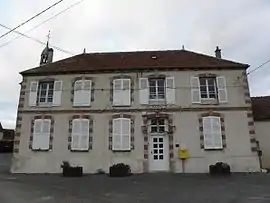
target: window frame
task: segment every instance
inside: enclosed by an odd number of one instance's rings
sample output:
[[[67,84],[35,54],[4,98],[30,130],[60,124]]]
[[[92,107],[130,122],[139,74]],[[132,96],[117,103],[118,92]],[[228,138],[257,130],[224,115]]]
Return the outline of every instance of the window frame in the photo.
[[[218,100],[218,92],[217,81],[216,77],[199,77],[199,81],[200,95],[201,100],[204,101]],[[214,83],[214,87],[215,97],[213,98],[210,97],[209,82],[209,80],[213,80]],[[206,98],[202,97],[202,87],[203,85],[201,84],[201,80],[205,80],[205,85],[204,85],[206,89],[206,96],[207,96]]]
[[[203,131],[204,141],[204,149],[207,150],[222,150],[224,148],[223,143],[222,133],[221,126],[221,118],[218,116],[205,116],[203,117],[202,118]],[[206,135],[206,129],[204,129],[204,125],[205,119],[210,119],[211,129],[211,136],[212,146],[210,147],[205,145]],[[216,145],[212,143],[216,143],[215,142],[216,137],[214,137],[218,134],[213,130],[213,120],[218,118],[219,122],[219,127],[220,125],[219,132],[219,138],[221,142],[221,145],[219,146],[214,146]]]
[[[148,78],[148,84],[149,92],[149,96],[148,96],[150,103],[151,101],[153,102],[157,102],[162,101],[160,102],[166,101],[166,78]],[[162,93],[164,94],[159,94],[159,87],[163,87],[163,91]],[[151,87],[155,87],[155,91],[154,94],[151,94]],[[163,81],[164,86],[159,86],[158,83],[158,81]],[[155,86],[152,86],[150,85],[151,81],[155,81]],[[151,98],[151,95],[154,95],[155,97],[156,98]],[[159,98],[160,95],[163,95],[163,98]]]
[[[42,81],[38,83],[37,98],[37,102],[38,106],[51,106],[53,105],[54,93],[54,81]],[[46,91],[46,93],[45,97],[42,96],[41,93],[42,91]],[[46,85],[46,89],[42,89],[42,85],[46,84],[44,85]],[[40,99],[43,98],[45,98],[45,102],[41,102]],[[49,101],[48,103],[48,98],[52,98],[51,99],[50,103]],[[52,91],[52,93],[49,97],[49,92]],[[50,90],[50,86],[51,84],[52,88]]]
[[[130,106],[131,104],[131,82],[132,82],[130,78],[115,78],[114,80],[113,78],[112,87],[113,91],[112,92],[112,105],[115,106]],[[128,104],[124,104],[124,102],[125,101],[121,100],[121,103],[118,104],[116,101],[118,100],[115,97],[119,96],[119,92],[120,94],[127,93],[128,93],[129,100]],[[124,87],[125,83],[126,81],[128,84],[128,88],[126,88]],[[117,83],[120,84],[120,88],[115,88]]]
[[[149,119],[149,132],[152,134],[161,134],[166,133],[167,127],[167,120],[164,118],[151,118],[153,119]],[[159,124],[159,120],[163,120],[163,123],[165,124]],[[160,131],[160,127],[163,127],[164,129],[164,131]],[[156,128],[157,129],[155,133],[152,129],[152,128]],[[152,120],[153,122],[155,119],[156,124],[152,124]]]
[[[122,118],[114,118],[112,121],[112,130],[113,128],[112,137],[112,150],[115,151],[131,151],[131,120],[130,118],[126,118],[120,117]],[[123,121],[128,121],[129,123],[129,146],[128,148],[124,148],[123,145],[123,137],[126,136],[127,136],[127,134],[123,134]],[[119,134],[115,133],[115,121],[120,121],[121,131],[121,133]],[[119,135],[118,136],[120,135],[121,139],[120,137],[121,143],[121,147],[117,148],[115,148],[115,144],[114,143],[116,138],[115,137],[115,136]]]
[[[50,119],[38,118],[40,119],[34,119],[33,130],[33,135],[32,146],[32,150],[37,151],[44,151],[44,150],[46,151],[50,149],[50,142],[51,130],[52,120]],[[34,141],[36,138],[36,136],[46,136],[44,135],[48,136],[48,146],[47,146],[43,148],[38,148],[34,146],[35,141]],[[44,124],[47,120],[47,123],[49,120],[49,127],[48,132],[44,132]],[[41,122],[41,132],[37,132],[36,129],[37,122]]]
[[[90,119],[84,118],[75,118],[72,120],[72,124],[71,139],[70,147],[71,151],[88,151],[90,148],[89,144],[90,134],[89,130],[90,128]],[[87,135],[87,145],[89,145],[85,148],[81,148],[81,142],[82,136],[86,136]],[[83,129],[82,121],[83,123],[83,121],[87,121],[88,123],[88,129],[87,133],[88,134],[83,134],[82,128]],[[80,131],[79,133],[75,133],[74,130],[74,122],[78,122],[76,121],[80,121],[79,126],[80,124]],[[79,147],[78,148],[74,148],[73,146],[74,136],[78,136],[79,137],[78,142]]]

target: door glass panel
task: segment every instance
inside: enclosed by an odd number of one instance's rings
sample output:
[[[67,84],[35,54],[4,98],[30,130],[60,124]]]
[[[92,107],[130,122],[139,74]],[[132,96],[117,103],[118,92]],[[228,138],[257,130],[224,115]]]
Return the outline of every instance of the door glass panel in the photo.
[[[159,148],[163,148],[163,144],[159,144]]]
[[[158,150],[156,148],[154,151],[154,154],[157,154],[158,152]]]
[[[158,159],[158,155],[154,155],[154,160],[157,160]]]
[[[163,149],[160,149],[159,152],[161,154],[163,154]]]
[[[158,144],[154,144],[153,146],[154,148],[158,148]]]
[[[159,139],[155,138],[154,137],[153,142],[157,142],[157,140]]]
[[[163,160],[163,155],[159,155],[159,159],[162,160]]]
[[[163,142],[163,138],[159,138],[159,142]]]

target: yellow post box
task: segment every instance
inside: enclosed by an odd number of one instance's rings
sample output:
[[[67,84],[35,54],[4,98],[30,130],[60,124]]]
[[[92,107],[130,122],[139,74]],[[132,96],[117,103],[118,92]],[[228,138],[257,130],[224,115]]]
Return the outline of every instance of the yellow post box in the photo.
[[[187,148],[179,148],[178,151],[178,155],[180,159],[187,159],[188,157],[188,152]]]

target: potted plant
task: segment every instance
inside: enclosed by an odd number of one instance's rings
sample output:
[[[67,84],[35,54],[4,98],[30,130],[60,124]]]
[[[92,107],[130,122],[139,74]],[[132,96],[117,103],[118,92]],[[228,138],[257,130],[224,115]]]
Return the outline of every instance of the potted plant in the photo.
[[[62,171],[62,175],[65,177],[81,177],[83,174],[83,167],[77,166],[73,167],[72,165],[71,167],[68,161],[63,161],[63,164],[61,165]]]

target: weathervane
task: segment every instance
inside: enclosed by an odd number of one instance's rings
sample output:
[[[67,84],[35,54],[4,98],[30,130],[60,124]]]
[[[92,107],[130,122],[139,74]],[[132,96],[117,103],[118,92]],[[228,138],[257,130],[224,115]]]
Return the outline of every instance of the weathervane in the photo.
[[[49,32],[47,36],[47,47],[49,45],[49,41],[51,37],[50,36],[50,29]]]

